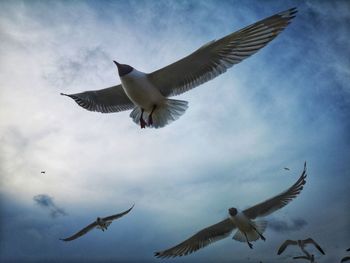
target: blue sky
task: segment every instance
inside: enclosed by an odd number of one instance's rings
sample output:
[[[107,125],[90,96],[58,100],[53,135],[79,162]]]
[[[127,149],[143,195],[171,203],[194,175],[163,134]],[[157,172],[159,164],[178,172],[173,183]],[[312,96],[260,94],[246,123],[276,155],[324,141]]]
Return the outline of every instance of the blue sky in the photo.
[[[292,249],[283,256],[276,256],[277,247],[286,239],[303,239],[310,236],[323,246],[327,255],[318,258],[318,262],[338,262],[350,244],[350,179],[350,81],[349,59],[350,51],[350,4],[345,1],[170,1],[0,1],[0,137],[0,258],[2,262],[88,262],[260,262],[288,262],[297,251]],[[141,71],[151,72],[187,55],[208,41],[216,39],[266,17],[295,6],[299,9],[297,16],[284,32],[259,52],[215,79],[176,98],[189,101],[189,108],[180,119],[164,128],[142,130],[133,123],[126,112],[105,115],[86,111],[58,93],[71,93],[108,87],[120,83],[113,60],[129,64]],[[289,205],[267,218],[271,224],[265,235],[268,240],[255,242],[253,251],[245,244],[227,238],[184,258],[160,260],[153,257],[153,252],[173,246],[201,229],[226,217],[228,208],[234,206],[243,209],[283,191],[299,177],[305,159],[308,165],[307,183],[301,195]],[[128,209],[135,202],[135,207],[129,214],[113,224],[106,233],[96,230],[73,242],[65,243],[58,240],[71,234],[100,216],[105,216]],[[41,195],[50,199],[51,208],[40,206],[34,197]],[[54,208],[63,210],[65,214],[53,217],[50,213]]]

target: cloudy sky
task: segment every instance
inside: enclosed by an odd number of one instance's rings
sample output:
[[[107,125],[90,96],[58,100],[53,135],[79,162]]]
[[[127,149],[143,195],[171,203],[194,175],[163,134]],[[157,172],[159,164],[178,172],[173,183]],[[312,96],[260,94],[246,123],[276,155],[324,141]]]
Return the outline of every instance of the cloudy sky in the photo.
[[[276,256],[277,247],[286,239],[302,239],[312,236],[325,250],[327,255],[322,257],[314,250],[319,262],[337,262],[350,245],[350,64],[350,6],[348,1],[90,1],[2,1],[0,5],[0,254],[1,262],[257,262],[290,262],[290,256],[301,254],[291,247],[283,256]],[[129,112],[106,114],[87,112],[59,92],[72,93],[108,87],[120,83],[113,60],[129,64],[141,71],[151,72],[187,55],[208,41],[216,39],[266,17],[295,6],[299,9],[298,15],[284,32],[259,52],[215,79],[178,97],[189,102],[189,108],[179,120],[161,129],[140,129],[129,117]],[[283,191],[293,183],[301,173],[305,160],[308,166],[307,183],[301,195],[289,205],[267,218],[271,222],[265,234],[267,241],[255,241],[253,251],[245,244],[227,238],[184,258],[160,260],[153,257],[153,252],[173,246],[205,227],[225,218],[229,207],[234,206],[243,209]],[[105,216],[128,209],[135,202],[135,207],[129,214],[111,225],[107,233],[96,230],[77,240],[67,243],[59,241],[95,220],[97,216]],[[51,216],[58,209],[59,216]]]

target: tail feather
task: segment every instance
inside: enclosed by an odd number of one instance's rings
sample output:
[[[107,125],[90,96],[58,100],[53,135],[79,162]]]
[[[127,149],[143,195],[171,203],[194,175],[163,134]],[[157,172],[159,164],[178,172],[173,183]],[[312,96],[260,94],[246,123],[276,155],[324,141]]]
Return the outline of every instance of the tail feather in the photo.
[[[183,115],[188,107],[188,102],[180,100],[166,99],[163,104],[157,105],[152,115],[153,125],[148,125],[148,127],[160,128],[165,126],[173,121],[177,120],[181,115]],[[136,106],[130,114],[130,116],[136,124],[140,124],[141,113],[141,109]],[[150,112],[145,111],[143,115],[143,119],[147,122],[149,117]]]
[[[247,232],[244,234],[242,231],[238,230],[237,231],[233,237],[233,239],[234,239],[241,242],[246,242],[248,238],[248,241],[255,241],[259,239],[260,237],[260,235],[252,228],[251,230]],[[265,230],[267,225],[267,221],[263,220],[259,220],[259,221],[252,222],[253,225],[260,234],[263,234]],[[245,234],[246,234],[247,238],[246,240]]]

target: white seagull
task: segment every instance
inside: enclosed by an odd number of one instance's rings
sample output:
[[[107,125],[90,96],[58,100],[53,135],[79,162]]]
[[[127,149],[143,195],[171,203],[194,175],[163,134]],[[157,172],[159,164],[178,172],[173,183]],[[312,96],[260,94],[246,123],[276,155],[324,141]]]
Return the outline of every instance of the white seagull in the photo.
[[[304,240],[286,240],[280,247],[277,253],[278,255],[282,254],[287,247],[291,245],[296,245],[300,247],[300,248],[307,257],[310,258],[311,256],[305,249],[306,245],[311,244],[313,244],[324,256],[325,254],[325,253],[318,243],[311,238],[308,238]],[[296,258],[303,258],[301,257],[293,257]]]
[[[255,241],[259,239],[265,240],[265,237],[262,235],[266,227],[267,222],[263,220],[252,221],[256,218],[266,216],[283,207],[295,198],[301,191],[305,183],[306,173],[306,164],[305,162],[303,171],[297,182],[290,187],[290,188],[276,196],[240,212],[235,208],[228,208],[229,217],[218,223],[203,229],[191,237],[179,244],[171,248],[159,252],[155,252],[155,256],[161,258],[173,257],[186,255],[198,250],[212,243],[228,236],[237,228],[237,232],[233,235],[233,239],[242,242],[247,242],[247,243],[251,249],[253,247],[250,241]]]
[[[285,29],[296,14],[297,8],[292,8],[262,20],[217,40],[210,41],[188,56],[178,61],[151,73],[142,73],[131,66],[114,61],[118,69],[121,84],[101,90],[88,91],[74,94],[61,94],[72,98],[79,105],[87,110],[108,113],[133,109],[130,116],[136,124],[140,124],[141,128],[149,127],[160,128],[179,118],[188,109],[187,101],[168,99],[168,97],[178,95],[198,86],[212,79],[225,72],[229,68],[255,53],[266,45]]]
[[[107,229],[112,222],[112,221],[117,219],[125,215],[131,211],[134,206],[134,204],[132,207],[125,211],[121,213],[106,217],[103,218],[97,217],[96,221],[95,221],[78,232],[73,235],[69,237],[64,239],[60,239],[60,240],[65,241],[69,241],[74,240],[84,235],[96,227],[97,228],[102,230],[103,231],[107,230]]]

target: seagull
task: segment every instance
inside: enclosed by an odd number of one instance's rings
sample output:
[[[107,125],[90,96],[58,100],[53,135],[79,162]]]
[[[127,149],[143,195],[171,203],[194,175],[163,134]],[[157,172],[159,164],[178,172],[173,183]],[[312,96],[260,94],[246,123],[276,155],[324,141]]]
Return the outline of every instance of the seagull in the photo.
[[[242,242],[246,242],[251,249],[253,247],[250,241],[255,241],[259,239],[265,240],[263,233],[266,227],[267,222],[263,220],[258,221],[253,221],[254,219],[268,215],[285,206],[297,196],[301,192],[306,181],[306,162],[304,165],[304,169],[299,179],[290,188],[274,197],[267,200],[240,212],[234,207],[228,209],[228,217],[222,221],[201,230],[183,242],[171,248],[159,252],[155,252],[155,256],[161,258],[175,257],[187,255],[200,249],[214,242],[227,237],[237,228],[237,232],[233,235],[233,239]]]
[[[134,204],[132,207],[125,211],[121,213],[106,217],[103,218],[97,217],[96,221],[95,221],[78,232],[73,235],[69,237],[64,239],[60,239],[60,240],[65,241],[69,241],[74,240],[84,235],[96,227],[97,228],[102,230],[103,231],[107,230],[107,229],[112,222],[112,221],[117,219],[125,215],[131,211],[134,206]]]
[[[291,170],[287,167],[284,167],[284,170],[289,170],[287,171]]]
[[[284,252],[285,249],[290,245],[295,245],[299,246],[304,253],[309,257],[310,257],[310,254],[305,250],[305,246],[308,244],[313,244],[324,256],[325,254],[325,253],[319,245],[311,238],[308,238],[304,240],[287,240],[282,244],[277,253],[279,255]]]
[[[173,63],[151,73],[146,73],[139,71],[131,66],[113,61],[117,67],[121,84],[100,90],[95,90],[72,94],[61,93],[61,95],[70,97],[80,106],[90,111],[105,113],[118,112],[132,109],[130,116],[134,122],[143,128],[147,127],[160,128],[179,118],[188,109],[188,101],[168,99],[169,97],[181,94],[202,84],[218,76],[234,65],[252,55],[265,46],[287,27],[297,12],[297,8],[291,8],[257,22],[218,40],[210,41],[189,55]]]
[[[47,172],[45,171],[41,171],[41,174],[45,174]]]

